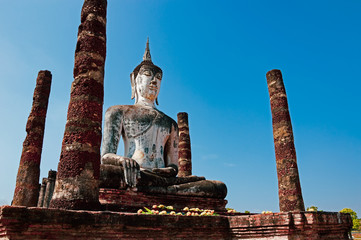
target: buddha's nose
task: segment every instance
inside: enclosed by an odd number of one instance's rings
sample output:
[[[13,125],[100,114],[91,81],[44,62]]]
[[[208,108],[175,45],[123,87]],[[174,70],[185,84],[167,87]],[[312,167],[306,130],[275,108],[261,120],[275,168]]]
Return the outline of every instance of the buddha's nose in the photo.
[[[155,77],[153,77],[150,83],[154,85],[157,85],[157,82]]]

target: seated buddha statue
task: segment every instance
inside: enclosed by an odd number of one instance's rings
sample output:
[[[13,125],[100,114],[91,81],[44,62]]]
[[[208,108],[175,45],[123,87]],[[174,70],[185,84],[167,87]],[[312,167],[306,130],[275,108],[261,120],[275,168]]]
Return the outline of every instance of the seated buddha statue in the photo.
[[[129,188],[134,190],[154,193],[224,198],[227,192],[225,184],[219,181],[213,181],[207,180],[203,177],[192,176],[184,177],[177,177],[178,167],[178,125],[173,119],[157,109],[155,105],[158,101],[158,96],[163,77],[162,70],[152,62],[150,53],[148,40],[142,62],[138,65],[130,75],[131,80],[132,98],[136,100],[134,105],[118,105],[110,107],[106,112],[101,154],[101,176],[100,187],[125,189]],[[117,155],[117,149],[121,136],[124,143],[124,156]]]

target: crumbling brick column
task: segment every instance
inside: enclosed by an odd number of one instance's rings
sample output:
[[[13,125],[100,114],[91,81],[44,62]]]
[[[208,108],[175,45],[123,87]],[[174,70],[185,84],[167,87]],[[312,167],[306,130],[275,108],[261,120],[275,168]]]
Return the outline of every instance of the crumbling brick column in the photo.
[[[41,187],[40,188],[38,202],[37,207],[43,207],[44,202],[44,198],[47,184],[47,178],[43,178],[42,181]]]
[[[32,108],[27,122],[26,129],[27,135],[24,141],[22,153],[16,181],[16,184],[12,206],[36,206],[38,201],[39,189],[39,185],[40,165],[46,116],[51,85],[52,76],[50,71],[39,71],[36,82],[36,86],[34,91]]]
[[[279,193],[279,203],[281,212],[298,211],[305,211],[301,189],[297,164],[293,134],[286,93],[281,72],[280,70],[271,70],[266,74],[271,106],[273,131],[277,169]]]
[[[55,189],[50,205],[50,207],[56,208],[75,209],[97,209],[100,205],[98,198],[99,193],[98,184],[100,172],[100,158],[101,128],[103,104],[103,97],[104,67],[106,55],[106,16],[107,0],[85,0],[82,8],[81,17],[81,23],[79,27],[77,44],[75,54],[74,79],[71,89],[71,94],[59,165]]]
[[[55,184],[56,176],[57,172],[52,170],[51,169],[48,173],[48,175],[45,192],[44,194],[44,198],[42,207],[48,208],[52,197],[53,195]]]
[[[191,149],[189,130],[188,118],[188,114],[185,112],[181,112],[177,114],[178,121],[179,135],[178,160],[179,168],[178,175],[179,177],[183,177],[192,175]]]

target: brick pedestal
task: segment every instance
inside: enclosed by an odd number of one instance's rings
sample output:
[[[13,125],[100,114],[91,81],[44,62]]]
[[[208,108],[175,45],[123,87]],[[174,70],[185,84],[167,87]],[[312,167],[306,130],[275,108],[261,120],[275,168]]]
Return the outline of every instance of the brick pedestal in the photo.
[[[131,213],[81,211],[54,209],[18,207],[2,206],[0,210],[0,239],[24,240],[39,239],[67,240],[120,239],[223,239],[296,240],[344,240],[349,239],[349,231],[351,230],[352,222],[350,215],[346,214],[321,212],[276,213],[268,214],[254,214],[238,216],[194,216],[150,215]]]
[[[119,211],[128,211],[135,212],[139,209],[145,207],[149,207],[161,204],[169,206],[173,206],[175,209],[180,210],[184,208],[184,207],[206,209],[212,209],[217,211],[224,212],[228,200],[212,198],[195,197],[175,195],[153,194],[149,194],[140,192],[136,192],[129,190],[110,189],[104,188],[100,189],[99,199],[102,206],[104,210]]]

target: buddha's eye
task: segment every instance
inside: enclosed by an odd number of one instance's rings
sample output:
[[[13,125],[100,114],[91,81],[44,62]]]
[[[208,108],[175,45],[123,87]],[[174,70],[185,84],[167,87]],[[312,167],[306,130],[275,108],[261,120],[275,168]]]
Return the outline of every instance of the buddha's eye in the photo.
[[[159,81],[160,80],[162,79],[162,75],[161,74],[157,74],[156,77]]]
[[[148,70],[146,70],[142,73],[147,76],[151,76],[151,72]]]

